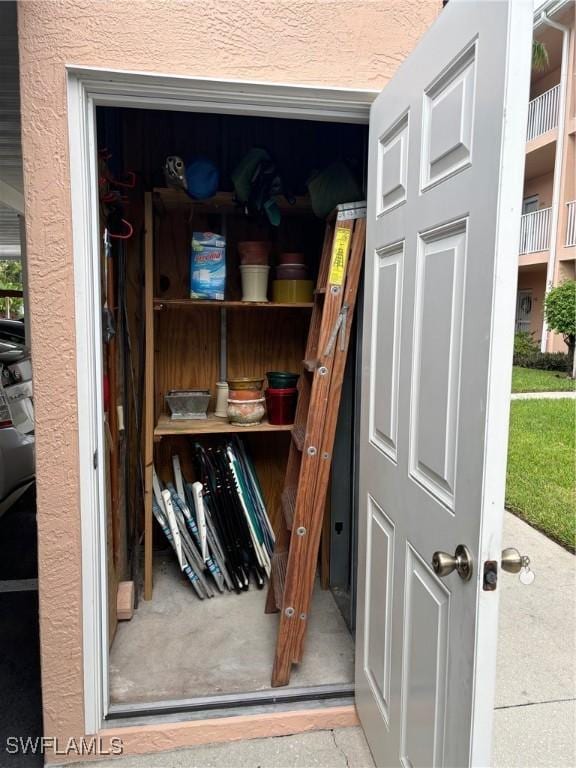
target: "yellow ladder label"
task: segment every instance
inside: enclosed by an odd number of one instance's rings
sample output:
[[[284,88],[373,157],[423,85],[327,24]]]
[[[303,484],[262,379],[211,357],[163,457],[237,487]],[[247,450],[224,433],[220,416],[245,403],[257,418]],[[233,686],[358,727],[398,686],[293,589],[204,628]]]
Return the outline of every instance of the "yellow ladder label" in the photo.
[[[342,286],[343,284],[352,232],[351,228],[336,227],[334,237],[329,274],[329,284]]]

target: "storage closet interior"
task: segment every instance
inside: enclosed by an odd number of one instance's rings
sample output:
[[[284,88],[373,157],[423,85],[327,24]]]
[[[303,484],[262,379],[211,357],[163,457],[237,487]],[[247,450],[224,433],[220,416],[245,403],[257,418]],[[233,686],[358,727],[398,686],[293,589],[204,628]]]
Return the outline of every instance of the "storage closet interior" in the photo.
[[[365,196],[367,126],[305,120],[99,107],[97,115],[100,212],[106,474],[107,550],[110,698],[113,706],[230,694],[239,696],[269,689],[278,622],[276,615],[265,610],[273,537],[282,523],[282,494],[295,407],[326,226],[326,211],[356,186],[360,200]],[[352,331],[313,603],[302,660],[291,675],[292,688],[352,683],[354,675],[353,607],[354,573],[354,413],[357,349],[355,324]]]

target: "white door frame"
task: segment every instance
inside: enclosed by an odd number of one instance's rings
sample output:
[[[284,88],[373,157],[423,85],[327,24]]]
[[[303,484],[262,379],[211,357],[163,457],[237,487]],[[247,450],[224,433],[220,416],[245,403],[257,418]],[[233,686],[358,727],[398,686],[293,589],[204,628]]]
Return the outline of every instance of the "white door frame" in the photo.
[[[82,588],[85,733],[96,733],[101,727],[108,708],[107,582],[103,414],[101,330],[101,306],[99,264],[99,244],[96,121],[96,107],[105,106],[287,118],[363,124],[368,124],[370,106],[379,91],[329,88],[314,86],[234,81],[71,66],[67,68],[68,94],[68,116],[72,213],[79,450],[80,506],[82,542]]]

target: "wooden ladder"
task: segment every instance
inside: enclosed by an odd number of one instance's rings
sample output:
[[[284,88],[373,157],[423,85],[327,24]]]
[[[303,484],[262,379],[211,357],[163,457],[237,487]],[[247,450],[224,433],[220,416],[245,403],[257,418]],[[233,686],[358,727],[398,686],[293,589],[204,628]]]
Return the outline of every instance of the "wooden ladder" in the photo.
[[[299,381],[299,393],[282,498],[282,506],[286,525],[281,527],[276,540],[266,606],[266,613],[281,611],[272,678],[272,687],[289,684],[292,664],[301,661],[315,578],[338,414],[350,335],[365,247],[366,207],[364,202],[338,205],[335,216],[327,223],[303,369]]]

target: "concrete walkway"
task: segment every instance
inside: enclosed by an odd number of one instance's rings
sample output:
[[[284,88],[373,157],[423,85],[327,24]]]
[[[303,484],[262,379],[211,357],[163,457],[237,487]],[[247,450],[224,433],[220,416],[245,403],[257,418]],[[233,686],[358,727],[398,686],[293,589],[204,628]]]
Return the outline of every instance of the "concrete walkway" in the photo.
[[[511,514],[505,513],[503,547],[511,546],[530,556],[536,579],[530,586],[521,585],[517,576],[503,573],[500,581],[501,593],[494,745],[492,767],[497,768],[573,768],[576,764],[575,728],[576,722],[576,627],[575,614],[576,558]],[[151,756],[119,758],[119,768],[305,768],[372,768],[374,764],[360,727],[282,737],[204,746]],[[111,764],[98,761],[83,765],[106,766]]]
[[[561,547],[511,514],[506,513],[502,547],[512,546],[531,558],[531,567],[537,577],[531,586],[524,586],[512,574],[501,574],[499,638],[493,766],[515,768],[576,766],[575,726],[576,718],[576,558]]]
[[[511,393],[511,400],[521,400],[544,399],[576,399],[576,391],[562,391],[558,392],[540,392],[518,393]]]

